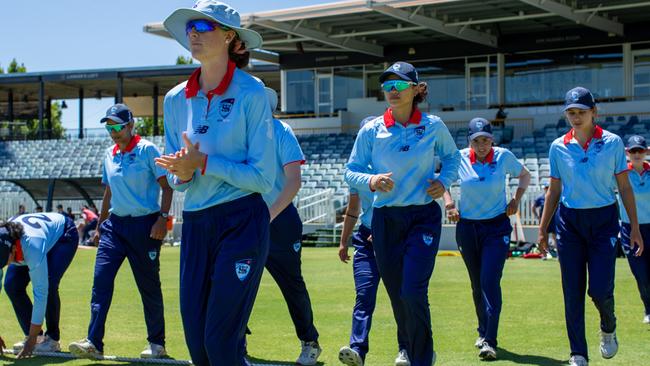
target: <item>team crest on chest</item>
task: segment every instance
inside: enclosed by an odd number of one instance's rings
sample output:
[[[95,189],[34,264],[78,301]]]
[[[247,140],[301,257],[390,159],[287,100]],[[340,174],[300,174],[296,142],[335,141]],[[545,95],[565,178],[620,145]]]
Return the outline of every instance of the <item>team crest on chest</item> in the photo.
[[[293,248],[295,252],[299,252],[299,251],[301,247],[301,243],[299,242],[297,242],[293,244]]]
[[[235,264],[235,272],[237,276],[240,281],[244,281],[250,273],[251,267],[253,260],[251,259],[245,259],[243,260],[237,261]]]
[[[221,101],[219,107],[219,112],[222,118],[225,118],[231,113],[235,100],[234,98],[229,98]]]
[[[419,126],[414,129],[415,131],[415,135],[418,140],[420,140],[424,137],[426,128],[426,126]]]
[[[601,152],[604,146],[604,141],[600,140],[594,144],[594,149],[596,153],[597,153]]]
[[[148,253],[149,257],[152,261],[156,259],[157,255],[157,252],[155,251],[149,251]]]

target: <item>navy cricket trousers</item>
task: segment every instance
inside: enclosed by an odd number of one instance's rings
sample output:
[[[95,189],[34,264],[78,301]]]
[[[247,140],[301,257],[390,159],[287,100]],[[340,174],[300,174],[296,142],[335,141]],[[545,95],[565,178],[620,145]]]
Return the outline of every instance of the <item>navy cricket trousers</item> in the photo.
[[[94,278],[91,301],[91,315],[87,338],[96,346],[99,351],[103,351],[103,340],[105,333],[105,324],[112,300],[116,275],[125,258],[128,260],[143,303],[145,320],[148,336],[148,342],[165,346],[165,332],[164,309],[160,278],[160,255],[161,241],[150,238],[151,228],[158,219],[158,213],[136,217],[122,217],[112,214],[100,225],[100,240],[96,256]]]
[[[48,294],[45,317],[46,329],[45,335],[56,341],[60,341],[60,319],[61,303],[58,290],[62,277],[75,256],[79,241],[78,232],[74,223],[70,218],[66,217],[63,235],[47,254],[48,276]],[[20,326],[25,335],[29,334],[33,306],[26,290],[30,280],[29,267],[11,264],[6,271],[4,283],[5,290],[12,304]]]
[[[380,275],[388,292],[396,322],[406,333],[407,350],[412,366],[432,366],[434,354],[428,294],[429,281],[433,272],[440,239],[441,227],[441,211],[439,205],[434,201],[425,205],[415,205],[400,207],[380,207],[374,209],[372,223],[373,244]]]
[[[180,307],[186,342],[194,365],[201,366],[246,366],[244,342],[245,331],[258,289],[269,249],[269,211],[260,194],[255,193],[238,199],[197,211],[184,211],[183,218],[180,269]]]
[[[265,266],[279,287],[287,304],[298,338],[304,342],[318,341],[319,335],[314,325],[313,314],[310,298],[301,271],[301,252],[302,222],[294,205],[290,204],[270,223],[270,247]]]
[[[593,209],[570,209],[560,203],[556,219],[558,257],[560,264],[565,307],[565,319],[572,355],[581,355],[588,359],[588,350],[585,335],[585,293],[588,283],[588,293],[600,314],[600,330],[611,334],[616,328],[616,319],[614,309],[614,292],[616,245],[619,228],[617,208],[615,204]]]
[[[372,317],[376,304],[376,299],[378,287],[380,280],[379,272],[372,243],[368,239],[372,234],[370,229],[363,225],[360,225],[358,230],[352,237],[352,243],[355,249],[353,257],[353,268],[356,296],[352,319],[352,328],[350,338],[350,347],[359,353],[359,354],[364,361],[369,349],[369,335],[372,323]],[[397,337],[399,349],[407,349],[406,334],[405,330],[398,329]]]
[[[502,293],[500,283],[505,262],[508,254],[512,228],[509,218],[503,214],[491,219],[479,220],[460,219],[456,227],[456,240],[470,277],[473,299],[478,322],[478,334],[493,347],[497,347],[497,339],[499,320],[502,307]]]
[[[621,239],[623,250],[626,255],[631,270],[636,280],[641,299],[644,305],[645,315],[650,315],[650,250],[645,250],[640,257],[636,257],[630,246],[630,235],[631,229],[630,224],[622,223],[621,230]],[[644,242],[650,244],[650,224],[642,224],[640,227],[642,238]]]

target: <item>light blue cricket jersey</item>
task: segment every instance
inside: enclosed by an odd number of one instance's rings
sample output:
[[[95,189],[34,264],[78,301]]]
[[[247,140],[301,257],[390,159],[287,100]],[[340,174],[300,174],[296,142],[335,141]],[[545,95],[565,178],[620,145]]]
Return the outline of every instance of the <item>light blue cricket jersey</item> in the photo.
[[[288,164],[295,162],[302,164],[306,161],[298,141],[289,125],[277,119],[273,119],[273,125],[277,152],[276,167],[277,175],[271,191],[262,195],[269,208],[277,199],[284,187],[286,182],[286,176],[284,172],[284,167]]]
[[[229,62],[228,72],[218,87],[206,94],[200,90],[198,79],[200,74],[200,69],[196,70],[187,82],[178,85],[167,93],[164,103],[165,153],[170,154],[177,152],[183,147],[182,133],[186,131],[191,141],[200,143],[200,151],[208,155],[206,165],[202,171],[197,170],[190,181],[181,183],[175,175],[168,174],[168,180],[174,189],[185,192],[184,210],[196,211],[243,197],[256,192],[265,193],[271,190],[276,177],[276,152],[271,112],[263,85],[247,73],[236,68],[233,62]]]
[[[421,205],[427,204],[434,200],[425,193],[430,184],[427,179],[438,180],[447,188],[457,179],[460,160],[460,154],[446,126],[438,116],[422,114],[416,109],[406,125],[395,122],[390,108],[383,115],[363,126],[359,132],[347,165],[345,177],[348,184],[359,192],[368,191],[371,175],[368,166],[372,166],[376,173],[393,173],[392,178],[395,183],[394,189],[390,192],[375,192],[373,207]],[[435,156],[441,157],[442,169],[439,175],[435,174]]]
[[[521,174],[523,166],[509,150],[494,146],[482,163],[476,159],[474,152],[469,147],[460,151],[462,158],[459,170],[460,192],[461,196],[459,206],[460,217],[465,219],[478,220],[490,219],[505,213],[507,204],[506,189],[506,176],[517,177]]]
[[[628,168],[631,171],[628,173],[629,181],[634,193],[638,220],[639,224],[650,224],[650,164],[644,162],[644,170],[640,175],[629,163]],[[619,208],[621,221],[629,224],[630,221],[620,196],[619,194]]]
[[[152,143],[135,135],[124,151],[120,151],[117,145],[107,149],[105,153],[102,184],[110,186],[111,191],[110,212],[119,216],[141,216],[151,214],[160,211],[159,199],[160,187],[158,179],[165,176],[165,170],[156,165],[154,159],[160,156],[158,148]]]
[[[32,313],[31,323],[39,325],[43,323],[46,308],[49,289],[47,255],[64,233],[65,219],[63,215],[56,213],[35,213],[31,214],[20,215],[10,220],[14,222],[21,223],[24,229],[24,235],[21,237],[20,244],[22,248],[24,260],[22,262],[11,265],[26,266],[29,268],[29,274],[32,285],[34,302]]]
[[[615,191],[616,184],[615,175],[625,172],[627,168],[624,145],[620,137],[597,126],[591,141],[584,147],[579,144],[573,136],[573,130],[569,131],[566,135],[558,138],[551,144],[549,153],[551,178],[560,179],[562,184],[561,203],[570,208],[578,209],[597,208],[607,206],[616,202]]]

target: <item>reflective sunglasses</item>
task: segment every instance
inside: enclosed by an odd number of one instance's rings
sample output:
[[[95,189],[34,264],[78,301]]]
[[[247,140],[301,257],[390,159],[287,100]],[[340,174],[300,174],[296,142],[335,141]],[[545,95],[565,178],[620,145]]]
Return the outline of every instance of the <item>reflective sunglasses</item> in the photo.
[[[225,30],[230,30],[231,29],[216,22],[204,19],[197,19],[195,20],[190,20],[186,25],[186,34],[188,34],[194,29],[196,32],[201,33],[210,32],[218,28]]]
[[[382,89],[386,92],[391,92],[394,88],[397,92],[401,92],[409,88],[409,87],[417,85],[416,83],[408,81],[402,80],[390,80],[381,84]]]
[[[106,130],[110,133],[113,131],[118,132],[122,131],[128,124],[129,123],[124,123],[126,124],[115,124],[111,125],[107,124],[105,126]]]

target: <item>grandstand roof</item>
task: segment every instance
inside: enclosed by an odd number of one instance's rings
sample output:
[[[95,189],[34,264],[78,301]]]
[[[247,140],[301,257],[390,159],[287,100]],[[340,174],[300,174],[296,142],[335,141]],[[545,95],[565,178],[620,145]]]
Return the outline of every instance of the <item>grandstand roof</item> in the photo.
[[[164,95],[172,87],[185,80],[200,65],[173,65],[169,66],[133,67],[41,72],[33,72],[14,74],[0,74],[0,116],[6,113],[7,100],[5,96],[10,89],[13,93],[16,108],[20,108],[21,103],[27,104],[38,100],[40,81],[44,83],[46,98],[59,99],[75,99],[79,97],[79,89],[84,88],[85,98],[117,96],[121,83],[122,89],[122,96],[152,96],[154,86],[158,86],[160,94]],[[277,74],[278,66],[270,64],[252,64],[247,70],[263,78],[278,78]],[[19,115],[21,111],[15,110],[15,116]]]
[[[610,0],[585,0],[568,2],[556,0],[356,0],[248,14],[242,16],[243,25],[260,33],[264,39],[263,49],[253,56],[273,62],[273,54],[283,68],[292,68],[380,62],[401,59],[426,59],[478,55],[501,52],[510,53],[574,47],[595,46],[613,43],[650,41],[650,1]],[[161,22],[144,25],[144,32],[169,37]]]

